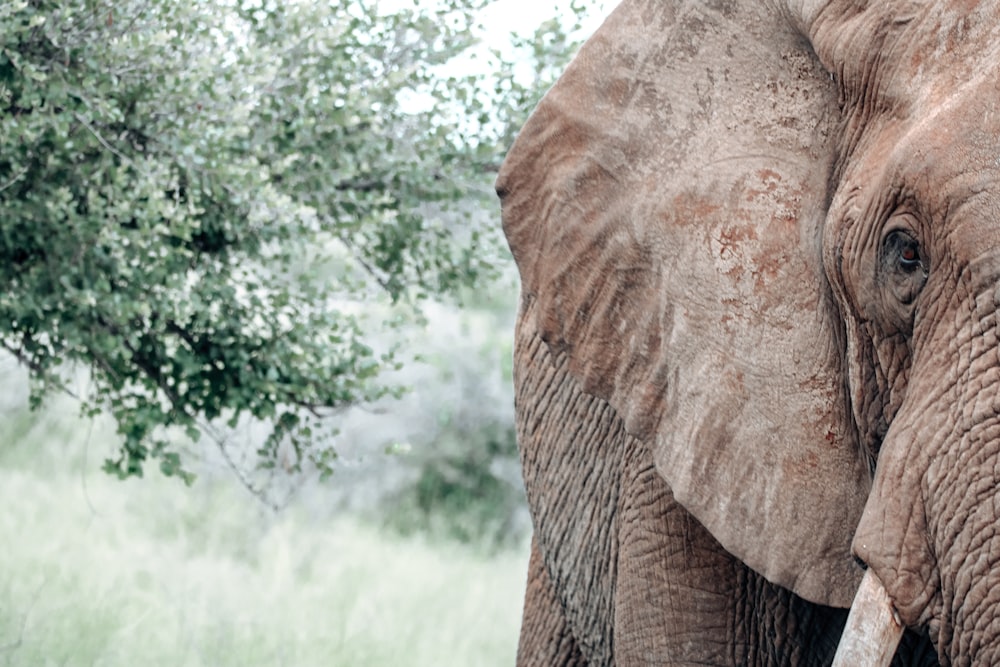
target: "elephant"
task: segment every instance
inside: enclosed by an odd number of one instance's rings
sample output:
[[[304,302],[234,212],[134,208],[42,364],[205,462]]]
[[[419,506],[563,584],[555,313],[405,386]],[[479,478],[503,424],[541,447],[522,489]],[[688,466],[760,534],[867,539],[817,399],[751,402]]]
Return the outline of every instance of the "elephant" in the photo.
[[[869,640],[853,628],[902,633],[901,644],[884,646],[879,664],[1000,665],[1000,29],[1000,0],[623,0],[587,40],[517,135],[497,175],[502,225],[522,282],[514,346],[515,414],[523,474],[533,529],[518,656],[519,665],[830,665],[840,645],[865,648]],[[851,604],[863,579],[885,600],[877,623]]]

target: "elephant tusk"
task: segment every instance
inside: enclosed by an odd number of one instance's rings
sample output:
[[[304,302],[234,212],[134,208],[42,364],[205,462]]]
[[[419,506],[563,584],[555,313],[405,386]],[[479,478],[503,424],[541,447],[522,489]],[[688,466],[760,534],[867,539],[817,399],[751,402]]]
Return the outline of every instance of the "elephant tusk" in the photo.
[[[883,585],[869,567],[864,576],[854,599],[833,663],[833,667],[884,667],[889,665],[901,640],[904,627]]]

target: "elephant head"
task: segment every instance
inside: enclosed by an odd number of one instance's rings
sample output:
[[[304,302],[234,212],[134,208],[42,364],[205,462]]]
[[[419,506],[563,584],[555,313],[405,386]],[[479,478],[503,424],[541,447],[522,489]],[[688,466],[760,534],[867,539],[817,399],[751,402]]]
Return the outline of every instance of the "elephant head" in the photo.
[[[1000,662],[1000,320],[1000,4],[997,0],[776,2],[625,0],[590,39],[524,127],[498,175],[504,229],[522,278],[522,303],[547,345],[562,354],[586,391],[611,403],[634,436],[651,445],[658,470],[677,498],[730,551],[772,581],[815,603],[849,607],[864,565],[881,581],[904,624],[929,630],[943,663]]]

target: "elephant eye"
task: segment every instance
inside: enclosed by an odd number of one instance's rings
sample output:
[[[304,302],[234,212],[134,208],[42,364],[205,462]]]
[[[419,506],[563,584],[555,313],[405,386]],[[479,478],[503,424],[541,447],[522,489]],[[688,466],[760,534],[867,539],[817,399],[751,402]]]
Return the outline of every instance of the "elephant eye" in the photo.
[[[922,259],[918,242],[905,232],[896,231],[889,234],[886,239],[886,249],[889,260],[894,262],[904,273],[911,273],[921,268],[926,275],[926,268]]]
[[[885,238],[882,255],[883,277],[884,283],[898,302],[906,307],[912,304],[927,280],[929,269],[928,259],[921,249],[919,242],[906,231],[898,230],[889,233]]]
[[[916,243],[904,244],[900,249],[899,254],[900,266],[907,272],[913,271],[921,266],[920,255]]]

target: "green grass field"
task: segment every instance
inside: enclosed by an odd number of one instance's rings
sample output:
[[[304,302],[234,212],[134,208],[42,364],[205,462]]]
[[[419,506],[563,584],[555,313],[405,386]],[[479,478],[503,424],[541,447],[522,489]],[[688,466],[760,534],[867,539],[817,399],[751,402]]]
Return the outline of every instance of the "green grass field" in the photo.
[[[190,489],[150,471],[148,479],[120,482],[99,472],[101,437],[74,419],[30,416],[9,409],[0,414],[0,506],[0,665],[134,666],[511,665],[514,659],[527,557],[525,548],[489,557],[472,548],[388,535],[350,518],[322,518],[295,505],[277,515],[264,508],[230,479],[201,479]]]

